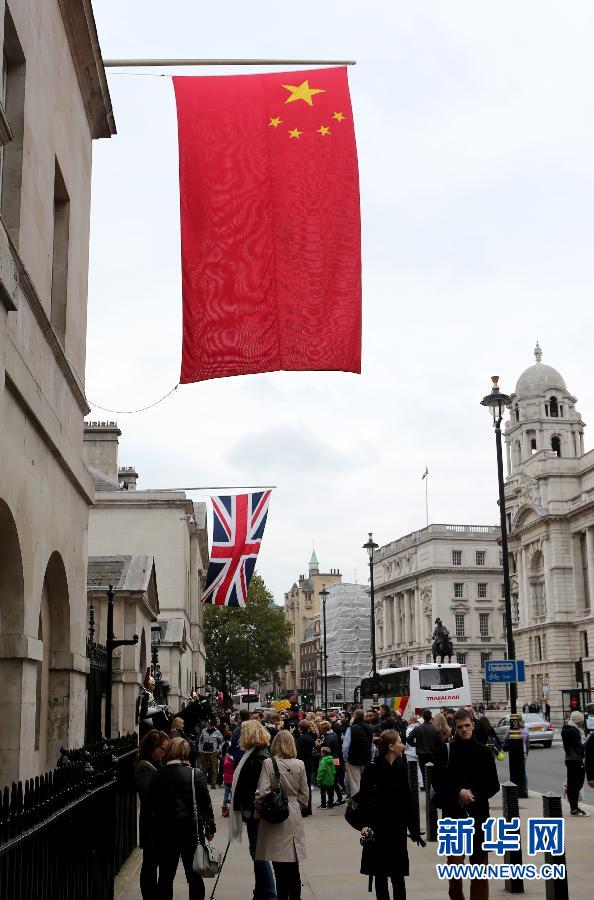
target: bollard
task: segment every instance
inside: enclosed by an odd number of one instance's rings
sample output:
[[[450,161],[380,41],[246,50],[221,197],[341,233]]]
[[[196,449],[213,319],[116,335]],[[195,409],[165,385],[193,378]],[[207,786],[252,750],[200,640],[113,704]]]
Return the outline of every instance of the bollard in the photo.
[[[420,818],[419,795],[418,766],[416,756],[407,760],[408,781],[411,799],[412,818],[418,832],[420,829]]]
[[[545,891],[546,900],[568,900],[569,896],[568,892],[567,869],[565,852],[560,856],[552,856],[549,852],[545,852],[544,857],[545,863],[552,864],[565,864],[565,879],[548,879],[545,883],[546,886]],[[558,818],[563,818],[561,796],[552,792],[548,792],[542,795],[543,803],[543,817]]]
[[[424,776],[426,815],[426,838],[428,842],[437,842],[437,831],[438,811],[436,806],[432,799],[432,787],[435,767],[433,763],[429,762],[425,764]]]
[[[510,821],[515,818],[519,818],[520,813],[519,808],[519,793],[517,785],[510,781],[506,781],[501,785],[503,804],[503,816],[506,821]],[[519,878],[514,879],[506,879],[504,887],[506,892],[513,893],[524,893],[523,879]],[[516,850],[506,851],[504,858],[506,864],[522,864],[522,850]]]

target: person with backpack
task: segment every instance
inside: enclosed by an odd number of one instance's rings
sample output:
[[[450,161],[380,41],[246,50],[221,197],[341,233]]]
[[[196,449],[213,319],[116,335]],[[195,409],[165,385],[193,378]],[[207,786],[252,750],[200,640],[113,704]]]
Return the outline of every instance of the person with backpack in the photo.
[[[373,727],[365,721],[365,713],[360,709],[355,711],[350,725],[345,734],[342,747],[343,757],[345,761],[350,793],[351,797],[356,795],[359,791],[363,769],[372,762]]]
[[[391,882],[394,900],[406,900],[405,878],[409,873],[409,863],[407,847],[407,831],[410,831],[411,839],[421,846],[426,846],[421,837],[418,824],[415,820],[408,781],[406,766],[403,761],[404,746],[398,732],[394,730],[385,730],[378,738],[376,759],[363,772],[358,799],[362,839],[361,873],[375,878],[375,892],[377,900],[390,900],[389,882]]]
[[[288,730],[282,729],[272,741],[271,748],[272,758],[264,760],[255,797],[256,815],[260,814],[255,859],[272,861],[276,883],[276,893],[278,900],[301,900],[301,881],[299,864],[306,856],[304,828],[301,809],[306,808],[309,801],[309,793],[304,762],[298,759],[294,738]],[[273,822],[264,818],[264,800],[279,783],[288,807],[288,815],[284,820]]]

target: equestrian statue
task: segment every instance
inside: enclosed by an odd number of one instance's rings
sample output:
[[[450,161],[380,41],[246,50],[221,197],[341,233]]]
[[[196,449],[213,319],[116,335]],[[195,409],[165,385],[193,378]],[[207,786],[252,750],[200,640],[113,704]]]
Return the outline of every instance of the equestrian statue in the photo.
[[[435,663],[438,656],[441,658],[441,663],[443,663],[446,656],[448,657],[448,662],[450,662],[453,655],[453,644],[448,630],[443,624],[441,618],[436,618],[435,623],[435,628],[432,637],[432,650],[433,662]]]

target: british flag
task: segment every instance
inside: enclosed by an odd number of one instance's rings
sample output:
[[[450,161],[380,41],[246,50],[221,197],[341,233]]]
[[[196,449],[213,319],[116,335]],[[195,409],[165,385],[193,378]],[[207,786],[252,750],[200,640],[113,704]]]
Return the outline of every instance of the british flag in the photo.
[[[213,538],[205,588],[202,598],[203,603],[241,607],[246,605],[249,585],[254,571],[266,523],[271,490],[248,494],[212,497],[213,509]]]

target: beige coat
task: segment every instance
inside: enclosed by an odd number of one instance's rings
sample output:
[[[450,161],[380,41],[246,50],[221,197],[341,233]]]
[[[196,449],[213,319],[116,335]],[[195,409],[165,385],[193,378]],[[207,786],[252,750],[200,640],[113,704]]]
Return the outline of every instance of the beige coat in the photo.
[[[293,862],[302,860],[306,857],[305,838],[301,808],[308,806],[309,794],[304,762],[297,759],[284,759],[276,757],[281,779],[281,784],[289,802],[289,818],[278,824],[269,823],[263,819],[259,820],[258,834],[255,859],[279,862]],[[272,785],[276,783],[272,759],[266,759],[263,765],[255,797],[255,807],[258,814],[261,798],[268,793]]]

